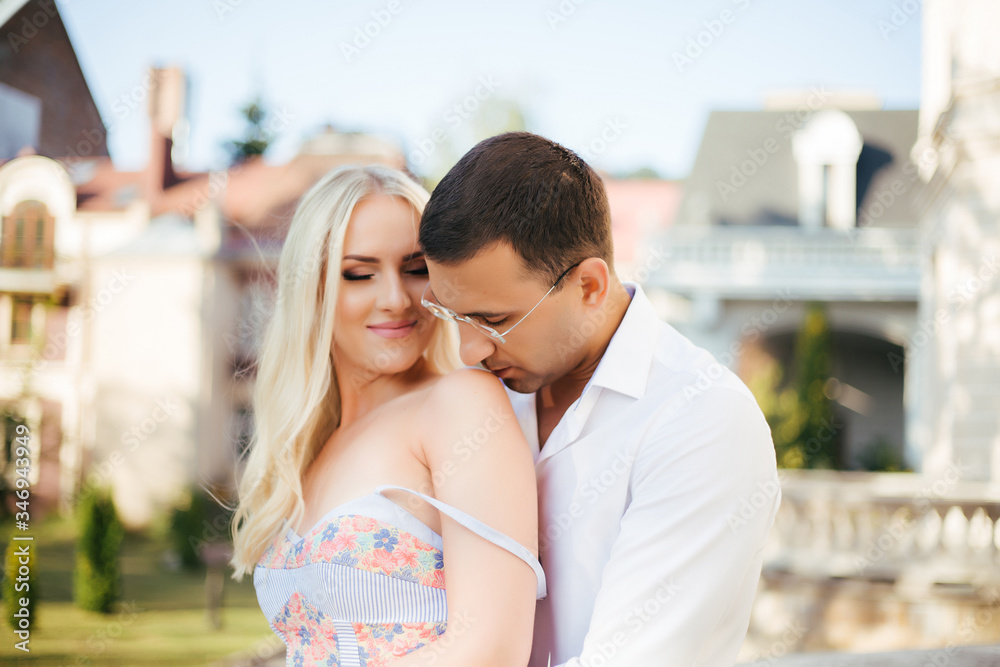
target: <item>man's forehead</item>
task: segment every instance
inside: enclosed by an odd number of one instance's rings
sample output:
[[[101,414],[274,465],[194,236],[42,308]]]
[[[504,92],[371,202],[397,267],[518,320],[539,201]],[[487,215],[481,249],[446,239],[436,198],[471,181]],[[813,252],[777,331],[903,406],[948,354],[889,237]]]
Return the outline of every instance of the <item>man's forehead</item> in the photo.
[[[443,264],[428,260],[431,288],[435,298],[440,304],[459,312],[489,309],[497,311],[507,308],[510,301],[514,300],[519,292],[531,289],[536,278],[525,269],[523,261],[513,252],[501,251],[496,252],[484,251],[472,258],[456,264]]]

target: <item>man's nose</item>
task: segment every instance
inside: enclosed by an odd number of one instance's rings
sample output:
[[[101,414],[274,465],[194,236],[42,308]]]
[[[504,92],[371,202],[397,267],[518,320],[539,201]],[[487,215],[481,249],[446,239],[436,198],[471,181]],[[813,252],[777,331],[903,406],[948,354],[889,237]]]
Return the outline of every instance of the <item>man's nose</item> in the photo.
[[[495,344],[488,336],[475,330],[472,326],[466,323],[459,323],[460,346],[459,350],[461,362],[469,366],[475,366],[491,355],[496,349]]]

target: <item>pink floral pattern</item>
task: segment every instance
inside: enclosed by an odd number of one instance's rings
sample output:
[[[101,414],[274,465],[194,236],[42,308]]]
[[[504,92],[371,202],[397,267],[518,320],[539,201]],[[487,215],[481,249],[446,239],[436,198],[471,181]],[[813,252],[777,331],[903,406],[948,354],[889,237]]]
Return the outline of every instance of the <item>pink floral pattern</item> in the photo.
[[[285,539],[279,547],[269,546],[260,559],[259,565],[269,569],[295,569],[314,563],[335,563],[441,589],[446,588],[442,550],[393,525],[370,517],[355,515],[341,515],[321,524],[297,541]],[[287,646],[287,664],[296,666],[317,665],[340,666],[341,651],[333,619],[314,606],[299,592],[295,592],[270,624]],[[352,626],[358,643],[358,652],[363,667],[380,667],[439,638],[446,630],[446,622],[379,623],[373,624],[354,622]]]
[[[340,666],[340,656],[336,630],[331,619],[309,603],[300,592],[295,592],[289,599],[283,610],[272,622],[272,626],[287,646],[286,664],[296,666],[317,665]]]
[[[258,563],[266,568],[296,568],[319,562],[337,563],[439,588],[445,588],[442,553],[434,546],[391,524],[369,517],[354,515],[344,515],[333,519],[308,533],[298,543],[286,539],[279,549],[269,546]]]
[[[422,623],[371,624],[357,623],[352,624],[359,643],[359,654],[364,667],[382,667],[391,664],[393,660],[434,641],[446,631],[446,623],[426,622]]]

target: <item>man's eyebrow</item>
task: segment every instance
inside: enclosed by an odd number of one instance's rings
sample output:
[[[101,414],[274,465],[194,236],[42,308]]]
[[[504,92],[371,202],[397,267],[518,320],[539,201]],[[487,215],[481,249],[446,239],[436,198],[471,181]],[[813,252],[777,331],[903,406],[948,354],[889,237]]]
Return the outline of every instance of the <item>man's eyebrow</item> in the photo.
[[[346,255],[342,258],[345,260],[349,259],[366,263],[379,263],[378,259],[374,257],[359,255]],[[402,260],[404,263],[423,257],[423,251],[417,251],[403,256]]]
[[[505,316],[507,315],[507,313],[503,313],[488,311],[478,311],[470,313],[457,313],[466,317],[473,318],[478,317],[486,319],[493,319]],[[433,290],[430,290],[431,295],[438,304],[444,306],[433,292]]]

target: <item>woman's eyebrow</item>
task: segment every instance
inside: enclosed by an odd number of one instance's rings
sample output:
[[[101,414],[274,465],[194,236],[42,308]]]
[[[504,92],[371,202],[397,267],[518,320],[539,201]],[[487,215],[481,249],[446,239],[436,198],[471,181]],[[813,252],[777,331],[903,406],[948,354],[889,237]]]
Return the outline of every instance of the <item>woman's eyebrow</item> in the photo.
[[[355,255],[346,255],[342,258],[345,260],[353,260],[368,263],[377,263],[379,262],[378,258],[360,255]],[[416,252],[407,254],[402,257],[402,261],[405,263],[424,256],[422,251],[418,251]]]

